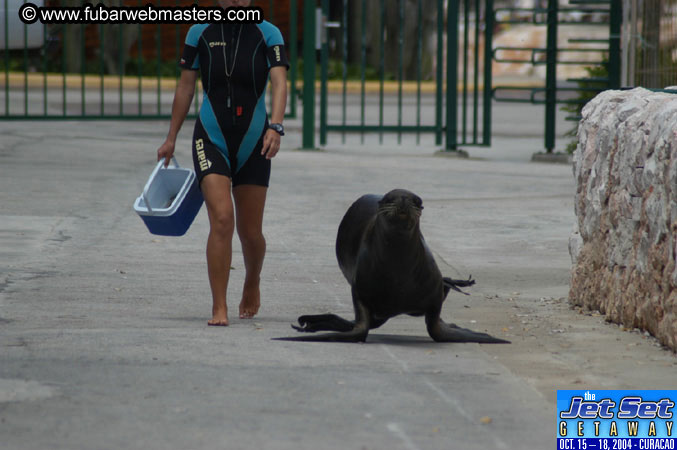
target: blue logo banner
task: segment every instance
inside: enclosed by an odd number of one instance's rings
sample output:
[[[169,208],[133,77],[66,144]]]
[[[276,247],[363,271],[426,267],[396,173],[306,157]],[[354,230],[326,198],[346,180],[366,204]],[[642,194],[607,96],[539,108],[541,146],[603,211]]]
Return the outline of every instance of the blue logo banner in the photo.
[[[557,448],[564,450],[575,449],[594,450],[619,449],[674,449],[677,439],[677,429],[672,428],[677,400],[677,391],[673,390],[557,390]]]

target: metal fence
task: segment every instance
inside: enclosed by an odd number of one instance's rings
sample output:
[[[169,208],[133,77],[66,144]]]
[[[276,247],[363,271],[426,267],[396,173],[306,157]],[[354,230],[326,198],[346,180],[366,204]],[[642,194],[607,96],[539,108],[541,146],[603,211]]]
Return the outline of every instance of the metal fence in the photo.
[[[620,33],[622,17],[621,0],[569,0],[567,7],[561,7],[559,0],[547,0],[547,6],[539,6],[532,8],[498,8],[495,12],[507,18],[495,21],[499,25],[504,25],[529,23],[536,26],[545,26],[547,30],[545,47],[494,47],[494,60],[499,63],[529,63],[535,65],[545,65],[546,69],[545,87],[494,86],[494,98],[499,101],[541,104],[545,105],[545,149],[549,154],[555,149],[557,104],[582,105],[596,93],[606,89],[618,89],[621,85]],[[566,85],[557,81],[557,68],[563,65],[571,65],[601,67],[600,73],[578,78],[569,78]],[[558,45],[558,30],[560,25],[575,26],[580,27],[580,37],[569,38],[566,46]],[[608,26],[608,36],[601,39],[586,37],[585,27],[601,24]],[[595,60],[579,57],[584,53],[595,54]],[[511,58],[503,56],[510,51],[515,52],[520,56]],[[579,116],[575,114],[567,119],[578,120]],[[571,44],[577,44],[577,48],[572,48]],[[575,93],[584,94],[577,97]]]
[[[623,0],[623,67],[622,82],[624,86],[642,86],[647,88],[660,89],[677,85],[677,0]]]
[[[595,93],[604,89],[630,85],[657,88],[677,85],[677,0],[569,0],[564,8],[562,0],[540,0],[535,8],[493,8],[493,0],[306,0],[303,19],[296,0],[258,0],[253,3],[264,8],[265,17],[282,27],[289,50],[291,87],[287,116],[297,116],[297,45],[303,40],[305,60],[314,62],[320,48],[320,142],[326,143],[328,134],[357,134],[362,143],[367,135],[382,142],[385,133],[414,135],[417,144],[424,135],[449,150],[468,145],[489,145],[491,137],[491,96],[500,101],[523,101],[545,105],[545,149],[554,150],[556,104],[579,105],[587,99],[573,98],[575,92]],[[0,104],[0,120],[51,119],[148,119],[169,117],[178,70],[177,64],[188,25],[125,24],[121,25],[24,25],[16,13],[25,0],[0,0]],[[492,86],[491,64],[512,61],[505,50],[522,52],[516,61],[547,67],[544,87]],[[513,23],[519,23],[548,27],[548,42],[540,48],[492,48],[493,30]],[[582,51],[597,55],[596,65],[606,68],[604,74],[568,79],[568,83],[557,83],[557,67],[574,64],[591,65],[590,59],[576,61]],[[312,147],[315,124],[314,82],[304,84],[304,147]],[[582,37],[575,38],[576,50],[557,44],[558,24],[580,25]],[[585,26],[596,23],[608,26],[608,37],[599,40],[586,37]],[[85,1],[31,1],[39,6],[74,6]],[[194,4],[194,0],[158,0],[157,6],[180,6]],[[304,80],[316,80],[314,63],[304,65]],[[191,116],[197,113],[202,94],[199,86]],[[123,5],[142,6],[147,0],[122,0]],[[316,6],[323,7],[318,20]],[[103,0],[109,4],[121,0]]]
[[[489,145],[491,137],[491,115],[490,90],[484,88],[491,85],[492,2],[488,0],[445,1],[441,0],[370,0],[331,2],[323,0],[320,109],[320,144],[326,144],[328,133],[340,133],[343,144],[348,133],[359,134],[360,142],[364,144],[366,133],[382,142],[385,133],[396,134],[398,143],[402,143],[403,134],[415,135],[415,144],[420,144],[422,134],[434,137],[434,144],[440,146],[445,136],[445,150],[456,150],[459,145]]]
[[[53,119],[143,119],[166,118],[170,116],[173,93],[180,70],[177,63],[183,49],[183,42],[190,24],[60,24],[48,25],[37,22],[28,26],[19,20],[18,11],[24,0],[0,0],[0,48],[4,50],[0,63],[0,120]],[[297,0],[286,1],[284,11],[275,0],[261,0],[256,4],[264,8],[264,16],[273,22],[278,18],[284,22],[291,66],[288,78],[292,87],[286,116],[296,116],[297,40]],[[38,6],[81,6],[85,1],[32,1]],[[189,0],[161,0],[153,2],[159,6],[188,6],[196,2]],[[147,0],[127,0],[112,3],[128,6],[144,6]],[[198,93],[190,116],[196,115],[201,101],[201,89],[197,88]]]

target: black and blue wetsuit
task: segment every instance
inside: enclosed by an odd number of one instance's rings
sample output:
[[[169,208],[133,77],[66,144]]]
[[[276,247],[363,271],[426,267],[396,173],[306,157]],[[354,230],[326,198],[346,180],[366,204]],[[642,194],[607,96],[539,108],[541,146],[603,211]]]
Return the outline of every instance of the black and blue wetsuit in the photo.
[[[276,66],[289,67],[284,48],[284,41],[278,28],[265,20],[260,24],[196,24],[189,29],[180,65],[182,69],[200,70],[204,94],[198,118],[195,124],[192,146],[195,170],[200,182],[206,174],[217,173],[230,177],[233,185],[248,184],[268,186],[270,174],[270,161],[260,154],[264,134],[268,127],[265,97],[270,68]]]

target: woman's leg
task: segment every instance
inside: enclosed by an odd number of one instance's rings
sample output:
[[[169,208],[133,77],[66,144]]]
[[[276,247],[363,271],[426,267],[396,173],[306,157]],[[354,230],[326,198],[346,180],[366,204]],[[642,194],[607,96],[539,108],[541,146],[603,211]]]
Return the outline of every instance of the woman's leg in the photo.
[[[241,303],[239,308],[240,318],[253,318],[258,312],[260,305],[260,276],[266,249],[266,242],[262,232],[262,224],[267,188],[263,186],[243,184],[233,188],[233,195],[235,202],[237,231],[241,242],[246,272]]]
[[[205,176],[201,183],[202,192],[207,208],[210,224],[210,229],[206,251],[209,278],[213,301],[213,316],[207,325],[228,326],[226,295],[231,266],[232,254],[232,240],[234,229],[234,214],[231,196],[231,181],[228,177],[216,174],[210,174]]]

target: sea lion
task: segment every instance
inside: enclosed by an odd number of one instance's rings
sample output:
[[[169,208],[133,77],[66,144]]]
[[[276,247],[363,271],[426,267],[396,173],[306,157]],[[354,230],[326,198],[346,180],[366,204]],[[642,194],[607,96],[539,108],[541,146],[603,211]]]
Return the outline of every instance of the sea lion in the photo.
[[[330,333],[283,338],[279,340],[310,341],[364,342],[370,329],[378,328],[390,318],[402,314],[413,316],[425,316],[427,330],[432,339],[439,342],[509,343],[504,340],[445,323],[440,317],[442,305],[450,289],[462,292],[459,288],[474,285],[474,279],[459,280],[443,277],[420,231],[419,221],[423,207],[421,198],[412,192],[396,188],[383,196],[365,195],[353,203],[344,216],[339,226],[336,243],[336,253],[340,269],[351,286],[355,320],[349,321],[333,314],[305,315],[298,318],[299,326],[291,325],[295,329],[302,332],[335,331]]]

